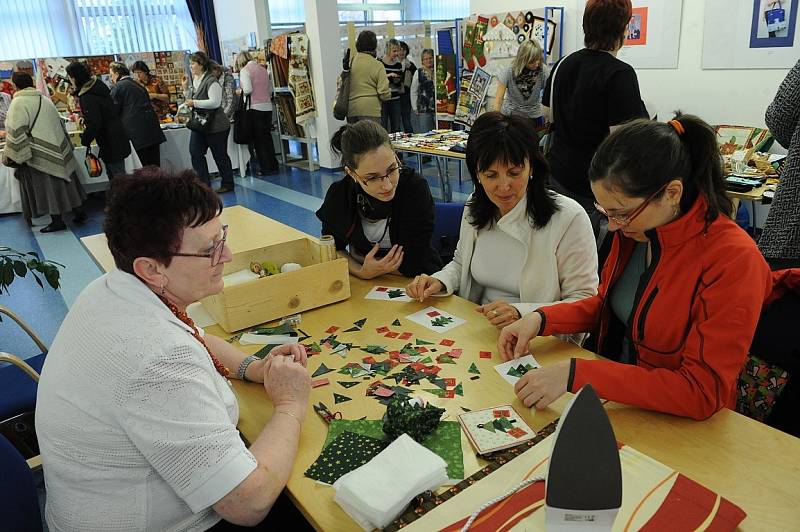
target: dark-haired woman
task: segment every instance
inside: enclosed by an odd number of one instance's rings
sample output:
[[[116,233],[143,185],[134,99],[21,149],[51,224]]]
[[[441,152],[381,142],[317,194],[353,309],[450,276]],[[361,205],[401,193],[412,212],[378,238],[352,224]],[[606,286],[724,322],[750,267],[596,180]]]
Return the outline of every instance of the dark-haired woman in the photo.
[[[193,114],[201,118],[205,125],[191,126],[190,151],[193,168],[203,182],[210,185],[210,177],[205,153],[210,148],[221,178],[221,184],[217,191],[219,193],[226,193],[234,190],[232,163],[227,151],[230,122],[222,107],[223,97],[223,87],[211,71],[212,62],[204,52],[199,51],[190,55],[191,82],[184,79],[185,105],[193,109]]]
[[[374,32],[367,30],[360,33],[356,41],[356,54],[350,63],[350,88],[347,123],[355,123],[361,120],[371,120],[377,123],[381,123],[382,109],[382,103],[391,97],[391,92],[387,75],[383,64],[376,58],[377,38]]]
[[[477,308],[495,327],[502,328],[543,305],[586,298],[597,292],[597,252],[589,220],[584,210],[575,201],[545,189],[548,173],[547,165],[536,144],[529,141],[536,136],[534,123],[526,117],[489,112],[480,116],[473,125],[467,142],[466,161],[476,189],[467,202],[461,224],[460,235],[453,261],[432,275],[420,275],[406,288],[409,296],[421,301],[437,293],[457,294],[481,305]]]
[[[265,519],[285,525],[278,499],[292,471],[310,388],[305,349],[297,344],[276,346],[265,359],[248,356],[223,340],[200,330],[186,314],[187,305],[223,289],[223,267],[233,257],[226,243],[227,229],[220,217],[222,201],[190,171],[173,175],[149,166],[112,186],[103,229],[117,268],[88,285],[67,314],[52,345],[38,385],[36,428],[48,489],[45,517],[50,530],[208,530],[218,524],[227,531],[232,523],[251,527]],[[229,380],[233,378],[262,383],[275,411],[256,440],[247,448],[236,428],[240,412]],[[297,513],[287,526],[306,525]]]
[[[157,76],[150,73],[150,69],[144,61],[135,61],[130,69],[133,74],[136,78],[147,90],[154,110],[160,120],[165,119],[169,111],[170,96],[167,85]]]
[[[578,201],[588,212],[595,232],[602,239],[605,232],[599,229],[606,224],[603,216],[594,209],[592,193],[587,176],[589,165],[597,148],[610,131],[627,121],[637,118],[647,118],[647,113],[640,94],[637,77],[633,67],[615,57],[625,41],[632,11],[631,0],[589,0],[586,4],[583,19],[585,48],[567,56],[554,67],[544,88],[542,103],[545,116],[549,116],[553,107],[556,116],[549,117],[555,128],[553,144],[547,156],[551,171],[551,185],[553,189]]]
[[[350,259],[350,273],[362,279],[369,279],[385,274],[395,274],[410,276],[438,271],[442,264],[437,252],[430,246],[434,223],[434,204],[427,181],[411,169],[402,167],[391,145],[387,132],[378,124],[370,120],[363,120],[354,124],[342,126],[334,135],[330,142],[335,152],[340,154],[347,176],[329,187],[323,204],[316,213],[322,224],[322,233],[334,236],[337,250]]]
[[[109,68],[109,75],[113,84],[110,94],[112,99],[120,111],[120,117],[124,128],[133,145],[142,166],[160,166],[160,144],[167,141],[160,127],[158,118],[150,102],[149,94],[141,84],[133,80],[126,65],[119,62],[112,62]]]
[[[610,360],[573,360],[547,366],[522,378],[514,389],[526,405],[542,409],[567,391],[576,391],[589,382],[604,399],[702,420],[726,406],[734,407],[736,382],[749,348],[763,304],[772,287],[769,268],[752,239],[728,217],[733,208],[724,191],[723,172],[713,129],[697,117],[681,115],[666,123],[637,120],[614,131],[600,146],[588,171],[598,210],[607,216],[609,230],[615,232],[609,255],[604,265],[597,295],[582,300],[539,308],[503,330],[497,346],[505,359],[523,354],[534,336],[590,332],[597,341],[596,352]]]
[[[90,152],[92,142],[96,141],[99,148],[99,156],[105,165],[109,181],[126,173],[124,161],[131,153],[130,141],[122,123],[119,109],[112,99],[107,85],[101,80],[90,73],[87,65],[82,62],[72,62],[65,69],[74,90],[73,94],[79,103],[84,129],[81,135],[81,144]]]

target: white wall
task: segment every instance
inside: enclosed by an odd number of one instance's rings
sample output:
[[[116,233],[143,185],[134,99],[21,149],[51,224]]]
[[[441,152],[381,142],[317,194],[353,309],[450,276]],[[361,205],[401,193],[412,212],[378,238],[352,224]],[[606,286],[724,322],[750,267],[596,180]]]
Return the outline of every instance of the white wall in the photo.
[[[256,5],[254,0],[214,0],[214,5],[219,41],[237,38],[248,34],[252,32],[258,32]]]
[[[776,70],[701,70],[705,2],[698,0],[685,0],[683,4],[678,68],[662,70],[638,69],[637,74],[643,98],[658,111],[659,118],[663,119],[672,111],[678,109],[696,114],[712,124],[723,123],[764,126],[764,112],[789,68]],[[510,0],[502,2],[504,11],[525,10],[552,5],[565,7],[565,53],[582,47],[581,21],[577,19],[577,6],[582,0],[545,1],[539,0]],[[470,0],[470,13],[497,14],[499,3],[495,0]],[[714,23],[725,24],[725,19],[719,19]]]

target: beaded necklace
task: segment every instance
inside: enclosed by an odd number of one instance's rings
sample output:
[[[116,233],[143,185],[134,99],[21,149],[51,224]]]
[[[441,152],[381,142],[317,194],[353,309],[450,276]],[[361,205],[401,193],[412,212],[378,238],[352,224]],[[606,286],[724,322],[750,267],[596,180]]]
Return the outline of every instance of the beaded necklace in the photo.
[[[192,330],[192,336],[198,340],[203,345],[210,357],[216,370],[217,370],[220,375],[227,378],[230,372],[230,370],[222,364],[220,360],[212,353],[204,339],[200,334],[193,321],[185,312],[179,310],[176,305],[175,305],[162,296],[157,294],[159,298],[167,307],[180,321],[189,326]]]

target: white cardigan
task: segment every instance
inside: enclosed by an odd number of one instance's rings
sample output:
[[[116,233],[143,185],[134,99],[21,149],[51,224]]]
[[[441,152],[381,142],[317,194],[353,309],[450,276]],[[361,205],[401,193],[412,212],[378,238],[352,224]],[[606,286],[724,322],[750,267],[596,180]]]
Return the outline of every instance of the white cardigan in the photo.
[[[558,209],[544,229],[533,229],[527,215],[527,201],[524,197],[514,208],[497,222],[498,228],[525,245],[525,259],[519,285],[520,303],[511,304],[524,316],[540,307],[563,301],[575,301],[596,295],[598,283],[598,262],[596,245],[589,217],[577,202],[567,197],[555,194]],[[445,285],[447,295],[454,293],[480,304],[484,288],[471,277],[471,262],[478,233],[477,229],[468,222],[468,206],[461,220],[459,241],[452,261],[441,270],[432,275]]]

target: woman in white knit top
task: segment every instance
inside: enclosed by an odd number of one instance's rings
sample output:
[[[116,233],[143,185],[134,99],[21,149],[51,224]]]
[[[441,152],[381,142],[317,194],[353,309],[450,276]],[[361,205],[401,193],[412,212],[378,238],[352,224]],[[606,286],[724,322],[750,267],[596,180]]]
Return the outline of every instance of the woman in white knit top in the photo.
[[[476,310],[482,313],[490,323],[500,329],[539,307],[555,302],[578,300],[595,294],[598,283],[598,264],[596,248],[589,218],[577,202],[546,189],[548,167],[538,147],[533,121],[524,117],[490,112],[480,116],[471,128],[466,151],[466,161],[476,189],[467,202],[461,224],[459,241],[453,260],[437,273],[417,276],[407,287],[408,295],[421,301],[433,295],[455,293],[480,305]]]
[[[232,256],[226,244],[227,228],[221,221],[222,200],[190,170],[174,176],[151,166],[114,183],[104,228],[117,268],[93,282],[79,296],[63,322],[45,362],[38,387],[36,426],[47,490],[45,516],[50,530],[204,530],[229,523],[253,527],[270,512],[270,522],[286,520],[275,503],[293,467],[310,388],[305,349],[297,344],[275,347],[265,359],[249,357],[228,343],[197,328],[185,313],[187,305],[223,289],[222,269]],[[236,431],[239,410],[229,377],[262,383],[275,411],[258,438],[247,448]],[[289,526],[305,523],[298,516]]]

